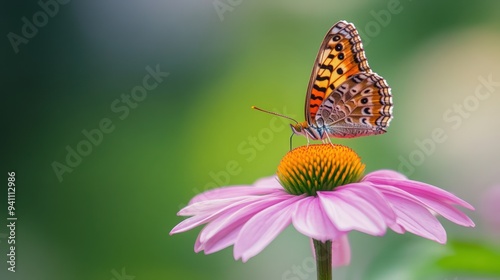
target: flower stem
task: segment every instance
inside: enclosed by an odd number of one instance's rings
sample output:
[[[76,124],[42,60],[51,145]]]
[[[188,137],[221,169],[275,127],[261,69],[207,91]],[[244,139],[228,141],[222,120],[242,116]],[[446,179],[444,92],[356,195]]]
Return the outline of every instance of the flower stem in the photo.
[[[316,258],[317,276],[317,280],[332,280],[332,245],[331,241],[322,242],[317,240],[313,240],[315,251]]]

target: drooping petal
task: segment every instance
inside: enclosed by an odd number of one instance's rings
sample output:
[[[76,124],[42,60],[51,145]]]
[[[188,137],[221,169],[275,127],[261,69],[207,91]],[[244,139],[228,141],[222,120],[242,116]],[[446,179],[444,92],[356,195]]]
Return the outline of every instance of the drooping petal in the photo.
[[[442,225],[432,213],[419,201],[410,195],[406,194],[403,192],[398,192],[396,188],[395,190],[384,192],[384,195],[391,204],[397,216],[396,225],[389,225],[393,230],[400,233],[402,229],[423,237],[443,244],[446,243],[446,233]]]
[[[356,183],[337,188],[334,192],[324,192],[326,191],[316,192],[325,211],[332,222],[339,230],[344,231],[356,230],[373,235],[384,235],[388,223],[393,221],[386,216],[391,216],[391,211],[387,209],[387,203],[379,193],[373,188],[368,185],[361,183],[359,184]],[[354,189],[361,188],[362,191],[370,193],[372,195],[358,195],[359,192]]]
[[[324,242],[328,240],[336,239],[340,233],[336,227],[332,223],[322,207],[318,197],[309,196],[304,198],[296,203],[295,204],[295,208],[292,217],[292,222],[294,226],[300,233],[317,240]]]
[[[385,189],[390,191],[395,188],[408,194],[411,195],[422,203],[428,208],[443,216],[445,218],[457,224],[464,226],[474,226],[474,222],[466,215],[451,205],[460,205],[470,209],[474,209],[471,205],[452,194],[448,192],[433,186],[419,182],[410,180],[388,179],[372,177],[367,181],[373,184],[373,186],[380,190]]]
[[[171,230],[170,235],[189,230],[206,223],[212,221],[221,215],[228,211],[234,211],[246,205],[247,204],[260,199],[260,197],[237,197],[230,199],[225,199],[206,201],[202,201],[188,206],[184,208],[179,212],[183,215],[195,215],[187,219],[178,224]]]
[[[218,188],[206,191],[197,195],[190,200],[188,205],[190,205],[202,201],[217,199],[229,198],[241,196],[252,195],[265,195],[273,192],[283,188],[277,187],[276,184],[280,184],[271,179],[276,177],[269,177],[257,181],[259,187],[255,186],[250,186],[246,185],[242,186],[235,186]]]
[[[179,216],[190,216],[211,214],[216,212],[235,203],[239,203],[247,199],[251,199],[256,197],[248,196],[235,196],[237,197],[227,198],[215,199],[200,201],[189,205],[181,209],[177,214]]]
[[[234,244],[239,233],[245,223],[255,215],[261,211],[267,208],[291,197],[291,195],[285,193],[281,196],[271,197],[261,197],[257,200],[256,200],[230,212],[227,212],[221,215],[216,219],[208,224],[200,233],[200,241],[205,244],[205,253],[209,254]]]
[[[333,267],[337,267],[349,265],[350,264],[351,256],[351,251],[349,242],[347,234],[345,234],[334,240],[332,240],[332,263]]]
[[[207,214],[205,215],[199,215],[188,218],[184,220],[178,224],[171,230],[169,234],[172,235],[177,233],[184,232],[206,223],[210,221],[212,217],[212,215]]]
[[[404,228],[396,222],[394,223],[389,225],[390,228],[395,232],[399,234],[404,234],[406,232]]]
[[[269,207],[257,214],[247,222],[241,230],[234,246],[234,255],[235,259],[241,258],[243,263],[260,252],[281,232],[290,224],[294,208],[294,203],[303,198],[303,196],[291,196],[286,200]]]
[[[393,186],[401,189],[416,196],[427,198],[440,201],[444,203],[459,205],[474,211],[474,207],[465,201],[459,198],[453,194],[444,190],[431,185],[416,181],[405,179],[392,178],[371,176],[365,180],[377,185],[384,185]]]
[[[234,244],[240,232],[244,225],[244,223],[236,225],[232,230],[227,230],[224,234],[220,233],[207,240],[203,245],[204,250],[206,254],[210,254],[221,250]]]
[[[261,211],[273,205],[289,198],[291,196],[288,194],[284,194],[281,196],[269,196],[259,197],[249,203],[246,203],[233,208],[232,211],[227,211],[223,214],[213,221],[206,225],[202,232],[200,233],[201,237],[200,241],[204,242],[208,239],[212,238],[212,236],[220,232],[227,230],[232,226],[236,224],[246,223],[248,220]]]
[[[337,267],[346,266],[350,264],[351,256],[351,251],[349,242],[347,234],[343,234],[338,236],[336,239],[332,240],[332,266]],[[312,251],[313,256],[316,260],[316,251],[314,247],[314,243],[312,238],[310,238],[310,244]]]
[[[197,194],[189,201],[188,205],[189,205],[203,201],[215,199],[225,198],[229,198],[247,194],[247,192],[251,194],[253,187],[249,185],[239,185],[235,186],[223,187],[212,189],[210,189],[203,192]]]
[[[419,200],[425,204],[426,206],[445,218],[457,224],[462,226],[473,227],[475,226],[474,222],[466,215],[462,212],[456,209],[456,208],[437,199],[432,198],[420,197],[417,196]]]
[[[194,251],[197,253],[203,250],[204,248],[204,244],[200,242],[200,235],[198,235],[196,240],[195,243],[194,247]]]

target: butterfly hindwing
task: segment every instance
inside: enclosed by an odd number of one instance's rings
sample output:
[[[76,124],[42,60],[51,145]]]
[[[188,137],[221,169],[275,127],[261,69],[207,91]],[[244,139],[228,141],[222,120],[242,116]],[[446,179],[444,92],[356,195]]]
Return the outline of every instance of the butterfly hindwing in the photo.
[[[374,73],[359,73],[352,76],[336,88],[332,93],[319,107],[315,120],[318,127],[324,127],[329,135],[334,137],[347,138],[378,134],[384,133],[392,117],[392,99],[389,87],[383,78]]]
[[[330,30],[325,37],[318,53],[310,79],[306,99],[306,104],[305,111],[306,119],[309,125],[315,125],[315,117],[322,103],[334,90],[348,79],[348,77],[360,72],[372,72],[367,62],[366,58],[359,35],[353,24],[342,21],[338,21]]]

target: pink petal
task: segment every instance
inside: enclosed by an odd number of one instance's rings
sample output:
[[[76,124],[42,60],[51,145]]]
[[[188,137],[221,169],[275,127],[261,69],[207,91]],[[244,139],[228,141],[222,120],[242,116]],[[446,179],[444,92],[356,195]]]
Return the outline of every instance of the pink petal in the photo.
[[[436,199],[432,199],[421,197],[417,198],[426,205],[426,206],[445,218],[457,224],[462,226],[473,227],[475,226],[474,222],[466,215],[462,212],[458,210],[454,207],[444,203]]]
[[[258,180],[253,184],[254,187],[261,188],[272,188],[283,189],[283,188],[279,182],[277,177],[276,175],[272,175],[274,176],[265,177]]]
[[[188,206],[182,209],[179,213],[186,215],[195,215],[181,222],[177,225],[171,230],[170,235],[189,230],[201,225],[212,221],[227,211],[238,209],[256,200],[260,200],[260,197],[238,197],[231,199],[226,199],[206,201],[202,201]]]
[[[389,225],[390,228],[395,232],[399,234],[404,234],[406,232],[404,228],[400,225],[395,222],[395,223]]]
[[[396,187],[401,189],[416,196],[437,200],[450,204],[455,204],[460,205],[471,210],[474,210],[474,207],[468,203],[454,195],[446,191],[431,185],[416,181],[405,179],[388,178],[376,177],[372,176],[366,180],[376,185],[387,185]]]
[[[207,200],[197,202],[189,205],[181,209],[177,214],[179,216],[185,216],[204,215],[213,213],[218,211],[235,203],[238,203],[245,200],[255,198],[251,196],[239,196],[237,197],[227,198]]]
[[[250,258],[254,256],[263,250],[284,228],[290,224],[292,215],[294,210],[294,203],[303,198],[302,196],[291,196],[290,198],[274,205],[264,210],[257,214],[246,223],[240,232],[234,247],[234,255],[235,259],[241,258],[244,263]]]
[[[254,200],[248,203],[242,204],[232,208],[231,211],[227,211],[216,219],[208,224],[200,235],[201,235],[201,241],[204,242],[215,234],[233,226],[236,224],[244,223],[259,212],[273,205],[289,198],[292,195],[286,194],[281,195],[283,196],[275,197],[258,197]]]
[[[397,188],[418,200],[426,206],[454,223],[464,226],[474,226],[474,222],[466,215],[462,212],[451,206],[455,204],[461,205],[467,208],[473,209],[471,205],[450,193],[430,185],[415,181],[408,180],[390,179],[389,180],[372,177],[367,181],[372,183],[378,189],[389,189]]]
[[[178,224],[171,230],[169,234],[172,235],[178,233],[187,231],[210,221],[212,217],[212,215],[198,215],[189,218],[183,221]]]
[[[382,196],[373,188],[366,184],[360,183],[354,184],[350,184],[340,188],[333,192],[316,192],[319,198],[325,211],[332,222],[339,230],[344,231],[356,230],[373,235],[384,235],[387,225],[386,221],[392,222],[394,216],[391,212]],[[364,195],[360,196],[356,188],[368,193],[371,195]],[[392,220],[387,217],[391,216]]]
[[[205,254],[210,254],[221,250],[234,244],[235,243],[240,232],[244,225],[244,223],[240,223],[242,224],[235,225],[235,226],[232,230],[224,232],[224,234],[218,234],[216,235],[212,238],[207,240],[204,244],[204,248]]]
[[[397,217],[397,226],[395,231],[398,232],[402,229],[423,237],[443,244],[446,243],[446,233],[440,222],[432,215],[426,207],[421,204],[418,200],[414,199],[410,196],[402,194],[398,194],[395,192],[386,192],[384,194],[388,200],[392,205]]]
[[[309,196],[304,198],[296,203],[293,215],[292,216],[292,221],[295,228],[301,233],[312,238],[323,242],[337,238],[340,233],[331,222],[330,220],[321,206],[320,200],[316,197]]]
[[[269,187],[264,187],[264,184],[260,183],[259,184],[260,187],[250,186],[238,186],[226,187],[218,188],[206,191],[197,195],[190,200],[189,205],[202,201],[217,199],[230,198],[241,196],[252,195],[265,195],[274,192],[278,189],[283,189],[281,188],[277,188],[275,183],[269,185]],[[260,179],[264,182],[270,182],[271,184],[272,180]]]
[[[350,244],[348,239],[347,234],[342,234],[337,238],[332,240],[332,266],[335,267],[346,266],[350,264],[351,256]],[[313,256],[316,260],[315,250],[313,240],[311,237],[310,242]]]
[[[365,175],[362,181],[369,181],[373,178],[377,178],[394,179],[406,179],[408,178],[404,175],[395,171],[391,170],[378,170]]]
[[[203,192],[196,195],[189,201],[188,205],[203,201],[221,198],[227,198],[244,195],[248,193],[252,194],[251,192],[254,187],[247,185],[242,185],[240,186],[222,187],[208,190]]]
[[[332,263],[333,267],[337,267],[349,265],[351,258],[351,253],[350,246],[347,234],[345,234],[334,240],[332,240]]]
[[[377,189],[367,185],[359,184],[361,185],[353,185],[355,186],[347,185],[342,188],[347,188],[357,196],[362,198],[371,203],[375,207],[389,224],[395,222],[396,216],[392,208],[383,195]]]
[[[197,253],[203,250],[204,248],[204,244],[200,242],[199,237],[200,239],[200,235],[198,235],[197,239],[196,239],[194,247],[194,251]]]
[[[190,200],[189,204],[191,204],[202,201],[215,199],[230,198],[239,196],[252,195],[263,195],[275,191],[269,189],[283,189],[279,183],[275,175],[273,176],[265,177],[256,181],[253,185],[244,185],[225,187],[218,188],[206,191],[197,195]]]
[[[239,232],[245,223],[255,215],[261,211],[267,208],[291,197],[288,193],[278,197],[260,197],[259,200],[247,204],[242,207],[236,208],[223,214],[213,221],[208,224],[202,231],[199,238],[201,242],[205,243],[205,253],[210,254],[233,244],[234,243]]]

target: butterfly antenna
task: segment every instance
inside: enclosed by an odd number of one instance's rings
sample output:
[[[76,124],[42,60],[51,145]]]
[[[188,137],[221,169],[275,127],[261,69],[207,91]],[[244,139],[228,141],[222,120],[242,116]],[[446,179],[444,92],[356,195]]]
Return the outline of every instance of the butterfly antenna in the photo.
[[[281,117],[288,119],[296,123],[296,124],[300,123],[298,121],[290,117],[274,112],[269,111],[259,108],[255,106],[251,106],[251,108],[262,112],[270,114]]]

